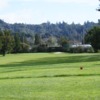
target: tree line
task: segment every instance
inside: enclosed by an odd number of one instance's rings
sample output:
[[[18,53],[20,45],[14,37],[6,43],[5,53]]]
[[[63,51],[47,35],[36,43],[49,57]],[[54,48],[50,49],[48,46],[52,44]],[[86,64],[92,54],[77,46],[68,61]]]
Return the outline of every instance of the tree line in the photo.
[[[54,52],[55,51],[70,52],[70,44],[71,44],[67,37],[63,36],[60,37],[58,43],[56,39],[57,38],[51,37],[49,37],[45,42],[41,37],[41,35],[37,34],[35,34],[35,38],[33,46],[31,46],[24,34],[20,36],[19,33],[16,33],[12,34],[10,30],[0,30],[0,55],[1,53],[4,57],[6,53],[19,53],[34,52],[52,52],[52,51]],[[91,44],[95,52],[99,52],[97,51],[100,50],[100,26],[95,26],[97,27],[94,27],[91,29],[87,31],[87,33],[84,38],[85,43]],[[78,47],[80,48],[75,49],[74,47],[74,49],[78,51],[79,50],[81,52],[80,50],[83,48]],[[59,44],[56,44],[57,43]]]
[[[19,33],[20,35],[24,33],[28,40],[31,44],[33,43],[34,45],[34,41],[33,41],[35,37],[35,34],[40,34],[43,40],[45,41],[50,37],[55,37],[58,41],[60,37],[63,36],[67,37],[70,41],[71,40],[72,43],[78,42],[82,42],[84,38],[84,36],[87,32],[87,31],[93,27],[99,25],[96,23],[87,21],[86,23],[85,21],[83,25],[79,24],[74,24],[76,23],[69,24],[65,22],[59,22],[54,24],[49,22],[44,23],[36,25],[32,24],[31,26],[31,24],[27,24],[19,23],[11,24],[7,23],[2,20],[0,20],[0,29],[2,30],[6,29],[8,30],[12,30],[10,31],[14,34],[15,33]]]
[[[20,37],[18,33],[13,34],[12,35],[10,30],[5,30],[7,29],[3,30],[0,30],[0,52],[4,57],[6,53],[14,53],[27,52],[29,48],[28,42],[27,41],[24,37],[23,35],[23,38]]]
[[[49,52],[55,49],[55,51],[60,50],[64,51],[65,48],[69,43],[67,39],[67,38],[62,36],[59,40],[59,44],[56,45],[57,40],[55,39],[57,38],[51,37],[49,37],[45,42],[42,38],[41,35],[37,34],[35,34],[35,35],[34,39],[35,38],[33,46],[31,43],[30,45],[30,43],[27,39],[27,38],[24,33],[21,35],[19,33],[15,33],[11,34],[13,33],[9,30],[5,30],[7,29],[3,30],[0,30],[0,55],[1,53],[4,57],[6,55],[4,54],[11,53],[19,53],[34,52]],[[51,49],[50,51],[50,46],[51,47],[54,47],[52,48]],[[55,48],[56,46],[56,50]]]
[[[74,24],[69,25],[66,23],[65,22],[57,24],[52,24],[48,22],[49,23],[44,23],[40,25],[26,25],[25,27],[25,24],[13,24],[15,25],[8,24],[0,20],[0,52],[3,56],[7,53],[16,53],[33,52],[49,52],[56,51],[69,52],[69,48],[71,44],[82,43],[88,43],[92,45],[96,53],[100,48],[100,29],[99,25],[100,25],[98,22],[97,24],[92,22],[88,22],[83,25],[77,24],[72,23]],[[35,32],[32,33],[28,33],[28,29],[30,30],[31,29]],[[79,47],[78,50],[80,49]],[[31,27],[29,28],[27,27]],[[40,28],[41,27],[43,28]],[[83,28],[84,27],[86,28]],[[79,32],[81,33],[78,33]]]

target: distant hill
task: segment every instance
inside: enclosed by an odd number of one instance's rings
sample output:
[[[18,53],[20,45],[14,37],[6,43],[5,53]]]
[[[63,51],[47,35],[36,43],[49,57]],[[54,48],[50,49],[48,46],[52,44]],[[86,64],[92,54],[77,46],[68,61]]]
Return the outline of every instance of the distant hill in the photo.
[[[28,37],[33,37],[33,39],[35,34],[40,34],[43,39],[50,38],[48,37],[53,36],[57,38],[57,39],[61,37],[62,36],[63,36],[67,37],[70,41],[74,41],[81,42],[83,40],[84,36],[88,30],[95,26],[99,25],[98,24],[93,22],[85,22],[82,26],[81,24],[77,24],[71,23],[73,24],[68,24],[65,22],[60,23],[62,22],[60,22],[55,24],[48,22],[36,25],[19,23],[11,24],[7,23],[2,20],[0,20],[0,28],[1,30],[6,29],[12,30],[10,31],[14,34],[16,32],[20,34],[24,33],[28,39]]]

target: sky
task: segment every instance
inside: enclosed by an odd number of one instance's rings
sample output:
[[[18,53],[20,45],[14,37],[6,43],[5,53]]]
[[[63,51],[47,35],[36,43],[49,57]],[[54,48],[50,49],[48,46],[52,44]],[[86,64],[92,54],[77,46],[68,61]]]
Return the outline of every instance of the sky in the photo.
[[[73,22],[77,24],[78,23],[82,24],[87,21],[99,22],[98,21],[98,20],[100,17],[100,12],[96,11],[99,5],[99,0],[0,0],[0,19],[8,23],[16,23],[33,24],[39,24],[50,21],[48,22],[54,23],[63,22],[63,21],[68,23],[69,24],[73,23]]]

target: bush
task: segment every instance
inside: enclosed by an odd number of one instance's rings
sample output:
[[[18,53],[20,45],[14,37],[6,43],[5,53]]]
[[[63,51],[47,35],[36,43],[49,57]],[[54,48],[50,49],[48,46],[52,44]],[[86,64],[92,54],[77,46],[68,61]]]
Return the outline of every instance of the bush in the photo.
[[[79,46],[77,47],[70,48],[69,52],[74,53],[93,53],[94,51],[92,47],[85,47],[87,48]]]
[[[30,46],[29,45],[25,43],[21,43],[21,52],[25,53],[30,52]]]
[[[41,44],[39,45],[34,45],[31,51],[32,52],[47,52],[47,45],[45,44]]]

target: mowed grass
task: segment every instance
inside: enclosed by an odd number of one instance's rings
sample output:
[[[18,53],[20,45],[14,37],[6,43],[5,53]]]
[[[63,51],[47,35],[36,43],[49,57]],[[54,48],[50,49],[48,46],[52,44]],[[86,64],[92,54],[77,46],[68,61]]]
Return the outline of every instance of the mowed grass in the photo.
[[[94,54],[77,54],[57,53],[30,53],[28,54],[11,54],[7,55],[4,57],[0,56],[0,100],[100,100],[100,53]],[[80,67],[83,67],[83,70],[80,70]]]

